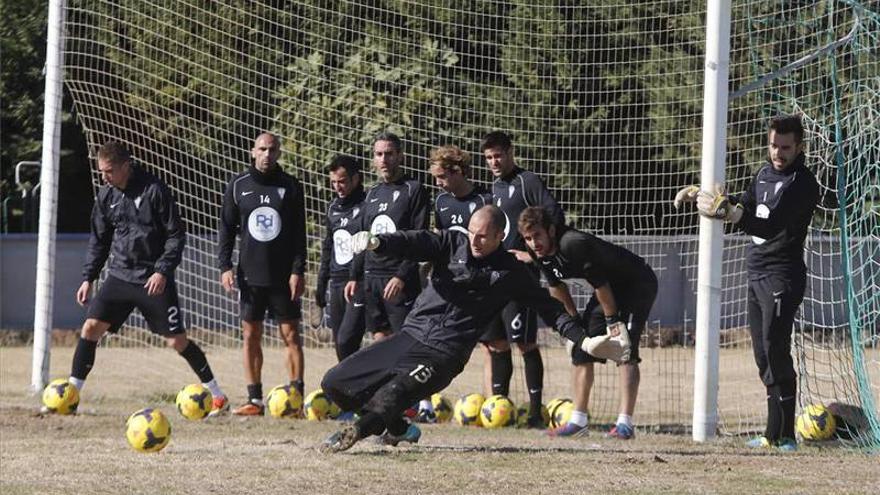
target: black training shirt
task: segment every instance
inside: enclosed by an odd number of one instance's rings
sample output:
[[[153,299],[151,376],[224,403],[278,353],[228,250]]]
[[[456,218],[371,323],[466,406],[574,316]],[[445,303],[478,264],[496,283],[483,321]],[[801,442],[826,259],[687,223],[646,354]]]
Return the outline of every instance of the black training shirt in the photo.
[[[475,211],[491,203],[491,196],[482,185],[476,184],[470,193],[464,196],[459,197],[447,192],[443,192],[436,197],[434,206],[435,222],[436,229],[445,230],[456,227],[466,233],[470,218]]]
[[[463,363],[467,361],[486,325],[512,300],[535,309],[544,321],[552,324],[559,333],[579,345],[586,333],[577,320],[567,314],[562,304],[551,296],[528,271],[527,265],[516,260],[514,256],[500,247],[490,255],[482,258],[474,258],[470,252],[468,236],[455,229],[438,233],[426,231],[410,231],[381,235],[377,251],[385,255],[412,260],[433,262],[433,269],[428,286],[417,298],[401,329],[424,344]]]
[[[153,273],[160,273],[171,279],[181,260],[185,242],[185,227],[179,215],[176,203],[168,187],[159,179],[136,165],[131,165],[131,174],[125,189],[121,190],[109,185],[100,186],[91,215],[91,232],[83,276],[84,280],[95,281],[108,257],[112,254],[108,273],[118,279],[133,283],[145,283]]]
[[[370,188],[363,202],[363,212],[360,217],[359,230],[368,230],[376,235],[404,230],[419,230],[428,228],[428,196],[423,185],[417,180],[403,176],[392,182],[378,182]],[[358,280],[365,274],[384,276],[395,276],[405,281],[417,276],[418,265],[414,262],[386,256],[371,251],[367,252],[355,258],[350,275],[351,279]]]
[[[749,278],[755,280],[771,274],[799,274],[806,270],[803,258],[804,243],[814,210],[819,200],[819,186],[814,174],[806,167],[803,153],[783,172],[776,171],[770,163],[765,164],[756,174],[746,190],[738,197],[732,197],[732,202],[743,207],[743,216],[736,226],[752,237],[752,244],[748,247],[747,263]]]
[[[224,197],[219,225],[218,260],[221,271],[232,269],[232,254],[236,236],[240,235],[240,251],[238,271],[251,286],[265,287],[287,285],[291,274],[304,274],[306,255],[306,235],[303,187],[300,182],[276,166],[265,175],[252,166],[248,170],[237,175],[228,184]]]
[[[319,289],[326,286],[328,280],[344,281],[348,280],[353,256],[351,245],[351,238],[353,234],[357,233],[360,226],[358,220],[363,208],[362,203],[365,197],[365,192],[363,186],[359,186],[347,196],[343,198],[336,197],[329,205],[325,220],[326,228],[326,235],[322,243],[321,263],[318,276],[318,285]]]
[[[564,278],[578,284],[582,279],[595,288],[609,284],[616,298],[624,299],[627,294],[640,285],[652,283],[655,278],[651,269],[642,258],[622,247],[606,241],[588,233],[565,227],[557,238],[557,249],[554,255],[536,259],[534,252],[530,252],[551,286],[561,285]]]
[[[492,196],[495,203],[505,214],[507,221],[505,228],[505,237],[503,243],[505,249],[526,250],[525,244],[519,234],[517,226],[520,214],[525,208],[533,206],[541,206],[549,211],[556,225],[565,225],[564,213],[561,208],[538,175],[522,169],[517,166],[507,176],[496,179],[492,186]]]

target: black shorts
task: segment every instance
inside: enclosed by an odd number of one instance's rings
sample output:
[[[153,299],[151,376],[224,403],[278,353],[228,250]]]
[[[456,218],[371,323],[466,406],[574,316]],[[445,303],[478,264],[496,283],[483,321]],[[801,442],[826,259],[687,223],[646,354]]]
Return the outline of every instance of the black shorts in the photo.
[[[345,359],[327,372],[322,381],[322,388],[342,410],[358,411],[375,395],[377,391],[392,380],[406,374],[414,379],[401,388],[397,391],[404,396],[398,398],[403,407],[414,403],[444,389],[463,369],[467,358],[455,359],[423,344],[405,332],[400,332],[360,350]]]
[[[627,293],[627,298],[616,298],[619,316],[627,326],[629,336],[631,344],[631,352],[628,364],[637,364],[641,362],[639,355],[640,338],[643,332],[657,293],[656,277],[653,284],[649,282]],[[581,315],[581,320],[586,327],[588,334],[592,336],[604,335],[607,331],[604,312],[594,294]],[[571,354],[572,364],[577,365],[595,362],[605,362],[605,360],[593,357],[574,345]]]
[[[406,317],[412,308],[414,302],[421,290],[420,282],[417,273],[404,281],[404,289],[402,294],[392,301],[385,300],[383,296],[385,286],[393,276],[389,275],[384,276],[366,275],[363,280],[364,292],[365,314],[366,330],[372,333],[379,332],[390,332],[395,333],[399,331]]]
[[[117,332],[124,323],[134,308],[138,309],[144,317],[151,332],[161,336],[173,336],[183,334],[185,330],[182,314],[180,309],[176,285],[173,279],[168,278],[163,293],[155,296],[149,296],[142,283],[131,283],[109,276],[101,286],[97,294],[89,305],[86,318],[95,319],[109,323],[111,332]]]
[[[279,322],[295,321],[301,319],[301,300],[291,301],[291,295],[290,288],[287,284],[269,287],[256,287],[248,285],[244,277],[238,277],[239,286],[240,320],[252,322],[257,321],[262,322],[267,316],[272,319]]]
[[[537,316],[535,311],[512,300],[502,310],[486,327],[480,341],[485,343],[507,339],[510,343],[525,344],[531,344],[537,342]]]

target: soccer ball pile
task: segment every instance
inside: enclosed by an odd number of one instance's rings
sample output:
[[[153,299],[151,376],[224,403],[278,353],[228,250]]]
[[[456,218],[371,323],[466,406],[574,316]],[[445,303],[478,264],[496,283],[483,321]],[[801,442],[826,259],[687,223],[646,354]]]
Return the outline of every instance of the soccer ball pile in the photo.
[[[126,437],[130,446],[138,452],[147,453],[157,452],[161,450],[168,444],[171,434],[171,426],[165,415],[159,409],[147,408],[133,413],[126,422]]]
[[[823,404],[814,404],[806,407],[796,420],[796,430],[804,440],[826,440],[830,438],[834,435],[836,428],[836,421],[834,416]]]
[[[42,395],[42,401],[47,411],[50,412],[65,415],[75,413],[79,403],[79,393],[77,388],[66,379],[56,379],[49,383],[45,388]]]
[[[187,419],[192,420],[200,420],[207,416],[211,411],[213,406],[213,397],[210,391],[201,384],[192,384],[184,387],[176,396],[176,406],[181,415]]]
[[[495,395],[485,398],[478,392],[460,397],[452,410],[452,416],[455,422],[462,426],[473,426],[489,428],[498,428],[510,426],[526,427],[528,423],[529,411],[529,405],[522,405],[517,408],[509,398],[501,395]],[[541,414],[545,425],[554,424],[554,419],[562,424],[567,423],[573,409],[573,403],[568,399],[556,399],[546,406],[542,405]],[[441,413],[437,401],[433,400],[435,411],[440,419]]]

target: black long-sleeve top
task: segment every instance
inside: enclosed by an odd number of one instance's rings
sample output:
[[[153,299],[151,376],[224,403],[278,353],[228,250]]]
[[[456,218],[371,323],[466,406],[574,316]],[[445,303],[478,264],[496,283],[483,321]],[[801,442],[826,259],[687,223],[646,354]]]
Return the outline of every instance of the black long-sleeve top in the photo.
[[[457,197],[445,191],[437,196],[434,205],[435,227],[440,230],[446,230],[452,228],[457,228],[466,232],[471,217],[475,211],[487,205],[492,203],[492,197],[481,184],[475,184],[473,190],[468,194],[462,197]]]
[[[558,286],[565,280],[570,280],[580,285],[582,279],[595,288],[608,284],[616,298],[623,300],[640,285],[655,283],[653,272],[644,259],[624,248],[604,240],[589,233],[570,228],[562,228],[557,234],[557,249],[555,255],[539,258],[529,251],[544,274],[550,286]]]
[[[803,259],[804,243],[814,210],[819,200],[819,187],[815,175],[805,166],[805,157],[802,153],[785,171],[777,171],[769,162],[759,169],[747,188],[741,195],[731,197],[732,203],[742,206],[743,214],[736,227],[751,235],[753,242],[748,248],[747,265],[750,280],[756,280],[771,274],[791,275],[803,273],[806,269]]]
[[[563,210],[547,188],[539,176],[529,171],[521,169],[517,166],[507,176],[496,179],[492,185],[492,191],[493,201],[504,213],[507,218],[507,224],[505,228],[505,237],[503,241],[505,249],[526,250],[525,244],[518,231],[517,224],[521,213],[526,207],[537,206],[545,208],[552,216],[556,225],[565,225],[565,220]]]
[[[133,164],[130,177],[124,190],[108,185],[100,186],[91,215],[91,233],[87,255],[83,270],[83,279],[89,281],[96,280],[108,257],[112,254],[112,258],[108,267],[110,275],[127,282],[144,283],[154,273],[160,273],[170,278],[181,261],[185,243],[186,232],[174,199],[168,187],[160,179]]]
[[[359,231],[360,226],[359,217],[362,213],[365,194],[363,186],[359,186],[343,199],[338,197],[329,204],[325,220],[326,228],[326,234],[322,244],[321,260],[317,282],[318,292],[323,293],[326,289],[329,280],[340,281],[347,281],[349,278],[353,256],[351,248],[351,236]]]
[[[562,304],[551,296],[530,273],[526,265],[516,260],[513,255],[501,248],[481,259],[471,256],[468,235],[454,229],[438,233],[423,231],[409,231],[379,235],[380,243],[376,251],[381,254],[416,261],[432,261],[433,269],[428,287],[418,296],[401,329],[424,344],[463,363],[467,361],[485,326],[509,301],[514,300],[535,309],[543,320],[553,325],[557,332],[579,345],[587,335],[577,320],[567,314]]]
[[[303,187],[299,181],[277,167],[265,175],[252,166],[248,170],[235,176],[227,186],[223,201],[219,225],[218,254],[218,265],[222,272],[233,268],[232,256],[236,235],[240,236],[240,252],[238,269],[249,285],[267,287],[287,284],[291,274],[304,274],[306,258],[306,231]]]
[[[428,228],[429,218],[429,206],[428,195],[423,185],[417,180],[403,176],[392,182],[379,182],[370,188],[363,202],[363,212],[361,216],[359,230],[368,230],[374,234],[391,233],[404,230],[420,230]],[[370,274],[382,276],[395,276],[403,280],[408,280],[417,275],[418,263],[405,259],[400,259],[369,251],[355,257],[350,273],[350,280],[361,280],[364,274]]]

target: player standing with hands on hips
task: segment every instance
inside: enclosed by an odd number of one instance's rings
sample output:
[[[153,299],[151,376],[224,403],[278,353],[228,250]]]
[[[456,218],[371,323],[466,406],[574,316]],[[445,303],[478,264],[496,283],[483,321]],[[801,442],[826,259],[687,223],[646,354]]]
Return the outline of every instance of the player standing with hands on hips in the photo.
[[[249,401],[232,411],[234,415],[255,416],[264,415],[261,375],[263,360],[261,341],[266,311],[277,321],[285,346],[285,361],[291,388],[303,393],[304,358],[299,330],[306,255],[304,195],[301,183],[281,169],[278,160],[281,153],[281,144],[278,136],[264,132],[256,138],[251,153],[253,165],[233,178],[228,185],[224,196],[219,225],[218,255],[222,287],[231,294],[238,282],[243,337],[244,365]],[[233,269],[232,256],[236,235],[240,236],[240,253],[237,272]]]
[[[770,121],[768,135],[768,162],[759,169],[743,193],[728,196],[719,191],[705,191],[694,185],[679,190],[674,203],[677,209],[682,202],[697,202],[697,209],[700,215],[730,223],[752,237],[747,256],[748,284],[748,316],[754,356],[760,377],[767,390],[767,424],[764,434],[746,443],[751,448],[775,447],[782,451],[794,451],[798,447],[795,439],[796,375],[791,354],[791,335],[796,313],[803,299],[806,286],[806,266],[803,260],[804,243],[814,210],[819,200],[819,186],[814,174],[807,167],[805,161],[804,130],[799,116],[779,116]]]
[[[134,163],[127,148],[120,143],[111,141],[102,146],[97,157],[98,170],[105,185],[99,189],[92,212],[89,246],[83,273],[84,280],[76,293],[77,303],[88,306],[88,312],[74,354],[69,382],[80,390],[94,364],[97,344],[106,332],[117,332],[135,307],[139,309],[152,332],[165,338],[167,344],[181,355],[212,394],[214,412],[228,408],[228,401],[217,383],[204,353],[198,345],[187,338],[179,305],[174,273],[182,258],[185,242],[185,228],[170,190],[163,182]],[[94,299],[89,301],[93,284],[111,253],[107,277]]]

